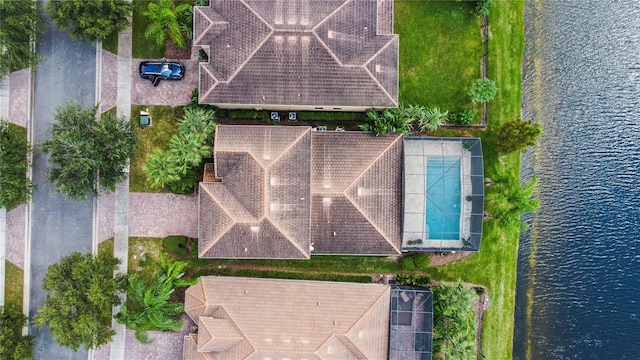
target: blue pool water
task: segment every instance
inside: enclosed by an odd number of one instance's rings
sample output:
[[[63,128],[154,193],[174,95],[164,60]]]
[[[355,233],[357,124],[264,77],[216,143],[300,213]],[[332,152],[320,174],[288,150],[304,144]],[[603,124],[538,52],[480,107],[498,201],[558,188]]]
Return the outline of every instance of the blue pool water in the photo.
[[[460,157],[428,157],[426,167],[426,221],[428,232],[428,239],[456,240],[460,239],[461,188],[460,171]]]

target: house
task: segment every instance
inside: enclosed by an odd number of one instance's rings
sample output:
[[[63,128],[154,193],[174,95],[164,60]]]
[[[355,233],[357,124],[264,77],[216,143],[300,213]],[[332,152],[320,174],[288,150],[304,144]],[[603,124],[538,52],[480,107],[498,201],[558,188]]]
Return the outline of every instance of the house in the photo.
[[[400,254],[402,245],[402,137],[398,135],[375,137],[363,132],[312,131],[311,127],[293,126],[217,126],[214,148],[214,174],[221,181],[200,183],[199,196],[199,258],[309,258],[311,254],[338,254],[377,255]]]
[[[197,325],[197,332],[185,336],[183,358],[187,360],[214,359],[222,360],[261,359],[338,359],[342,360],[359,359],[430,359],[433,313],[432,293],[426,288],[392,287],[387,285],[329,282],[207,276],[185,291],[185,311]]]
[[[223,108],[237,108],[283,110],[365,111],[370,108],[379,109],[398,106],[398,36],[393,33],[393,0],[212,0],[209,6],[196,6],[194,10],[194,45],[207,51],[209,60],[199,65],[199,101]]]

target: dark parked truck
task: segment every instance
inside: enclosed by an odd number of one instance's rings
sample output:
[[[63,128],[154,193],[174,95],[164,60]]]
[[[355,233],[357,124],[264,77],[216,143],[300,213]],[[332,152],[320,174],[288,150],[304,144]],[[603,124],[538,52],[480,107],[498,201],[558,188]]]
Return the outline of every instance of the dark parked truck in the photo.
[[[139,70],[141,77],[152,81],[153,86],[157,86],[161,80],[181,80],[184,76],[184,65],[178,62],[170,62],[162,61],[158,62],[150,61],[144,61],[140,63]]]

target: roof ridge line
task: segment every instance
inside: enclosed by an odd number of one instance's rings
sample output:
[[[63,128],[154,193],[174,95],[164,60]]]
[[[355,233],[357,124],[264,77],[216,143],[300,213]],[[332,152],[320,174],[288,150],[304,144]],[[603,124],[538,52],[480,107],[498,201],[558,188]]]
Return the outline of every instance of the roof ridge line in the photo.
[[[217,238],[212,241],[211,240],[211,244],[201,251],[199,248],[199,253],[202,254],[208,251],[219,241],[223,234],[227,233],[237,222],[235,221],[234,217],[229,214],[224,207],[223,207],[206,187],[202,186],[207,193],[208,193],[210,197],[222,210],[231,220],[231,224],[224,229]]]
[[[385,290],[370,304],[364,312],[353,324],[347,331],[344,335],[345,337],[349,338],[349,339],[353,345],[365,355],[366,355],[360,347],[350,339],[348,335],[350,331],[354,328],[356,324],[363,319],[366,314],[368,314],[371,309],[379,302],[383,295],[389,293],[389,305],[391,305],[390,290],[390,286],[385,286]]]
[[[205,65],[205,64],[209,64],[209,60],[206,60],[208,61],[200,64],[199,65],[199,75],[200,75],[201,75],[201,71],[204,69],[207,74],[216,81],[215,82],[204,94],[199,94],[199,99],[202,99],[209,95],[217,86],[220,82],[215,76],[212,72],[211,73]],[[200,82],[202,78],[199,76],[199,86],[200,88]]]
[[[243,0],[239,0],[240,4],[241,3],[252,13],[263,23],[265,24],[270,31],[269,33],[263,40],[249,55],[240,65],[229,77],[226,81],[226,83],[230,83],[238,74],[244,67],[272,36],[275,32],[273,27],[268,23],[250,6]]]
[[[339,65],[339,66],[343,67],[345,66],[341,61],[333,52],[322,40],[313,28],[312,32],[320,44],[328,53]]]
[[[242,335],[245,341],[252,347],[253,351],[244,358],[248,358],[251,355],[257,352],[257,347],[250,341],[248,336],[238,324],[227,309],[226,309],[224,305],[220,304],[219,306],[223,309],[224,313],[228,316],[228,318],[238,330]],[[234,347],[238,345],[237,343]]]
[[[351,0],[347,0],[335,9],[325,17],[322,21],[318,22],[315,26],[311,28],[311,31],[314,35],[316,39],[320,42],[321,46],[325,48],[332,58],[343,68],[344,65],[333,52],[322,40],[317,34],[316,29],[319,27],[349,3],[351,2]]]
[[[397,139],[395,140],[388,146],[364,169],[362,171],[345,189],[342,195],[349,200],[349,201],[360,213],[379,234],[384,238],[387,243],[399,253],[402,253],[401,248],[399,248],[394,244],[390,242],[386,234],[372,221],[370,217],[366,215],[362,208],[358,206],[356,202],[348,195],[348,191],[378,160],[389,151],[390,148],[396,144],[399,140],[403,138],[402,136],[398,135]]]
[[[311,29],[311,31],[315,32],[315,29],[319,27],[324,23],[330,18],[338,12],[349,3],[352,1],[350,0],[344,0],[344,1],[341,5],[337,7],[327,15],[326,14],[325,18],[320,21],[314,26]]]
[[[307,130],[305,131],[295,139],[275,158],[271,161],[271,165],[269,165],[269,168],[286,153],[296,144],[308,133],[311,131],[311,127],[307,127]],[[264,169],[267,170],[267,168]]]
[[[209,31],[213,24],[213,21],[201,10],[199,6],[194,7],[194,14],[196,11],[202,15],[208,22],[209,20],[209,24],[206,29],[202,32],[198,38],[193,40],[193,44],[196,44],[195,46],[199,46],[198,44],[200,39]],[[193,16],[193,26],[195,29],[195,22],[196,16]],[[211,4],[209,4],[209,7],[211,7]]]
[[[395,144],[398,140],[403,138],[401,135],[397,134],[394,135],[398,137],[393,141],[381,151],[379,155],[374,158],[354,179],[354,180],[347,185],[342,193],[346,195],[347,190],[354,185],[357,180],[362,177],[363,174],[368,170]],[[389,135],[385,135],[383,136],[387,136]]]
[[[245,0],[237,0],[243,4],[257,17],[273,32],[275,29],[258,13],[248,4],[247,4]]]
[[[200,282],[198,282],[198,283],[202,289],[203,297],[203,299],[196,298],[195,296],[192,296],[198,300],[201,300],[202,305],[196,306],[189,308],[189,310],[202,306],[206,306],[206,293],[204,290],[204,285]],[[187,309],[185,306],[185,311],[186,313]],[[198,284],[194,284],[194,286],[196,285]],[[186,294],[185,297],[186,299]],[[186,293],[186,290],[185,291]]]
[[[389,34],[393,37],[374,54],[373,54],[371,58],[362,65],[361,65],[365,70],[372,78],[373,80],[378,86],[392,102],[394,104],[398,107],[398,101],[393,98],[388,92],[385,88],[371,72],[367,67],[367,65],[385,49],[395,40],[399,38],[397,34]]]
[[[304,250],[299,247],[297,243],[293,242],[277,225],[268,217],[266,215],[263,219],[264,221],[268,221],[278,232],[282,234],[284,238],[288,240],[288,242],[292,244],[306,259],[307,255],[304,251]],[[310,257],[310,252],[309,254],[309,259]]]

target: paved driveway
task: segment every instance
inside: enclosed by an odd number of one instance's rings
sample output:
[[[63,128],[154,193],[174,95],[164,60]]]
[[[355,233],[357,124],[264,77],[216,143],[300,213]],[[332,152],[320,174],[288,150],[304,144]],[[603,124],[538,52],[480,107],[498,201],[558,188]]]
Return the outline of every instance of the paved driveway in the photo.
[[[49,169],[48,159],[37,150],[34,154],[33,169],[33,180],[39,186],[33,197],[31,229],[30,304],[29,315],[33,316],[44,303],[45,294],[41,287],[43,278],[49,265],[57,262],[63,257],[75,251],[86,253],[91,251],[92,229],[92,198],[82,202],[69,202],[63,196],[54,192],[51,185],[45,177]],[[33,131],[35,144],[41,143],[48,135],[48,128],[53,121],[52,112],[59,106],[72,99],[86,105],[93,105],[95,100],[94,90],[95,84],[95,48],[92,44],[72,41],[66,34],[58,31],[50,22],[37,52],[43,58],[36,70],[35,85]],[[87,359],[87,353],[83,351],[74,352],[70,349],[61,347],[52,339],[47,330],[40,331],[30,326],[29,333],[35,336],[35,356],[39,359]]]
[[[129,235],[144,237],[165,237],[171,235],[182,235],[190,237],[197,237],[198,218],[197,197],[193,196],[178,195],[167,193],[129,193]],[[101,196],[99,200],[98,217],[99,221],[98,236],[98,241],[102,242],[114,236],[114,194],[110,193]]]
[[[167,105],[171,106],[184,105],[189,103],[192,90],[198,87],[198,57],[197,50],[192,49],[191,60],[183,59],[179,60],[185,67],[185,77],[180,81],[165,80],[161,81],[157,87],[153,87],[151,81],[146,79],[142,79],[139,75],[139,63],[145,59],[134,59],[132,62],[132,96],[131,100],[132,104],[147,105]],[[148,59],[151,60],[159,60],[157,59]]]

